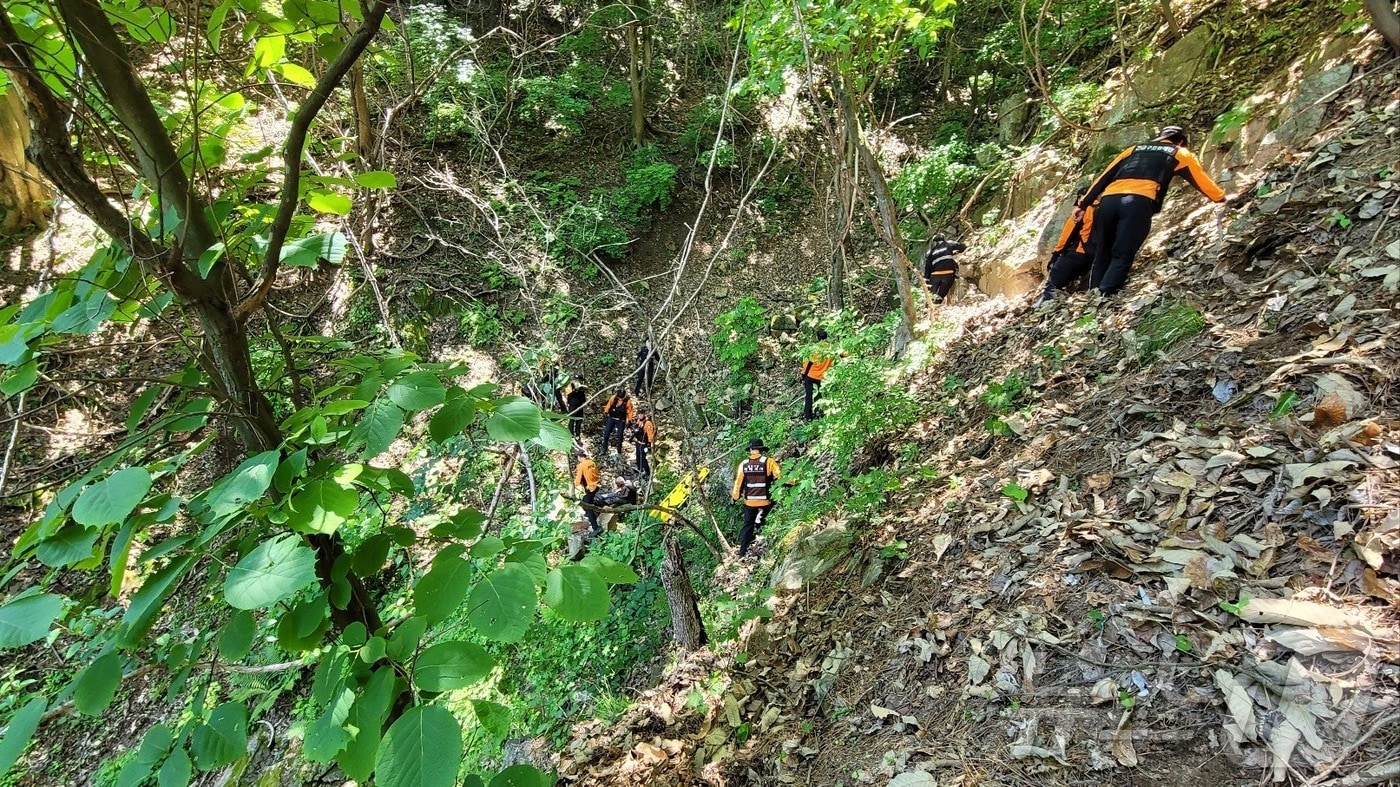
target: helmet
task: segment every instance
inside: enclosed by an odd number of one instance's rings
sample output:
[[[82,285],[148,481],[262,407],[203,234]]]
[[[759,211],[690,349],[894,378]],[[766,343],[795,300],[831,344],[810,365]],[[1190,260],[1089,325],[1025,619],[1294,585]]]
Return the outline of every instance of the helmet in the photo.
[[[1169,141],[1179,145],[1184,146],[1188,144],[1188,138],[1185,131],[1182,127],[1171,125],[1163,127],[1158,133],[1157,138]]]

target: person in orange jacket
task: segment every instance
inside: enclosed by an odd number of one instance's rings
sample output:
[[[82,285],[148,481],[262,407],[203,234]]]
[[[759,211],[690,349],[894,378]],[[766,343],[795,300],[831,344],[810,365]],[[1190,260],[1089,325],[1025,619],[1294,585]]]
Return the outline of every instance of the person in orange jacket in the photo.
[[[1048,265],[1045,288],[1036,305],[1054,300],[1057,292],[1089,273],[1092,263],[1089,248],[1095,208],[1090,205],[1078,221],[1071,214],[1065,221]],[[1087,189],[1081,189],[1075,196],[1076,201],[1081,198]]]
[[[827,348],[820,348],[804,361],[799,374],[804,387],[804,403],[803,418],[810,421],[821,416],[821,411],[815,406],[820,398],[820,388],[825,375],[834,362],[834,358]],[[823,342],[829,337],[825,329],[819,329],[817,333],[818,340]]]
[[[1078,201],[1071,215],[1074,221],[1081,221],[1091,207],[1096,209],[1090,243],[1093,259],[1090,271],[1090,288],[1110,296],[1125,286],[1134,259],[1149,234],[1153,217],[1161,208],[1171,181],[1180,176],[1213,202],[1224,203],[1225,194],[1203,169],[1198,159],[1187,147],[1188,139],[1184,129],[1167,125],[1150,141],[1128,147],[1117,156]]]
[[[656,439],[656,427],[648,412],[641,411],[633,429],[633,437],[636,450],[636,462],[638,470],[644,479],[651,479],[651,470],[649,459],[651,451]]]
[[[588,455],[586,451],[580,449],[575,453],[579,461],[573,479],[573,485],[583,490],[581,502],[589,506],[596,505],[596,496],[599,488],[601,477],[599,470],[596,464]],[[594,536],[601,534],[601,529],[598,520],[598,512],[584,508],[584,515],[590,526],[590,534]]]
[[[778,463],[765,455],[766,447],[761,439],[752,439],[749,444],[747,457],[737,465],[731,497],[734,501],[743,503],[743,525],[741,529],[738,554],[740,558],[744,557],[772,507],[771,491],[772,485],[781,475],[781,469]]]
[[[622,388],[610,397],[604,405],[604,428],[601,445],[601,450],[607,452],[613,434],[616,434],[616,453],[621,452],[625,429],[635,416],[635,409],[634,404],[626,389]]]

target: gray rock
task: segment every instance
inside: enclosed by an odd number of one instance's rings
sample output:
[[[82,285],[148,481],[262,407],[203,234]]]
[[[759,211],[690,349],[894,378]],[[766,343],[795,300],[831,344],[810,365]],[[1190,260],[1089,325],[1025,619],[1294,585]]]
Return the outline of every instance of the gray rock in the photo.
[[[1355,66],[1351,63],[1344,63],[1304,78],[1297,86],[1295,97],[1290,101],[1282,115],[1278,126],[1264,140],[1265,145],[1277,142],[1297,147],[1302,145],[1319,130],[1330,102],[1322,100],[1350,81]]]
[[[799,590],[806,584],[835,567],[850,553],[850,534],[845,524],[829,524],[825,529],[813,533],[810,526],[804,525],[783,541],[790,545],[787,554],[774,570],[771,580],[773,587],[786,590]]]

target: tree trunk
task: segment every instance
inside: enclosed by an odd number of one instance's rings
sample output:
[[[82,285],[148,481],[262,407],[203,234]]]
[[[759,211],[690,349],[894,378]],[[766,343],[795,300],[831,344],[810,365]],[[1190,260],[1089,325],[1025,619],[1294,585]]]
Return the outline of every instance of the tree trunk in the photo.
[[[47,224],[50,212],[47,203],[51,197],[36,168],[26,160],[25,149],[30,139],[29,127],[19,90],[12,87],[0,93],[0,235],[13,234],[27,227],[44,228]]]
[[[361,168],[365,170],[378,170],[380,166],[377,154],[377,137],[366,93],[362,62],[356,61],[350,72],[350,89],[355,115],[357,136],[356,141]]]
[[[891,252],[891,266],[894,273],[903,317],[912,334],[918,318],[908,271],[913,269],[904,249],[893,200],[881,167],[863,138],[855,108],[845,90],[838,88],[838,95],[844,126],[849,144],[853,147],[860,166],[870,181],[870,186],[874,193],[875,209],[878,219],[876,226]]]
[[[1389,44],[1396,53],[1400,55],[1400,16],[1397,12],[1392,0],[1365,0],[1365,6],[1371,19],[1372,26]]]
[[[638,3],[627,7],[633,18],[625,27],[624,33],[629,55],[629,83],[632,101],[632,138],[635,145],[640,146],[644,143],[647,135],[646,120],[646,108],[652,52],[652,45],[650,25],[650,10],[645,3]]]
[[[661,577],[671,612],[675,640],[685,651],[695,651],[708,645],[708,637],[699,611],[698,600],[688,575],[688,571],[675,532],[668,529],[663,539],[664,554]]]

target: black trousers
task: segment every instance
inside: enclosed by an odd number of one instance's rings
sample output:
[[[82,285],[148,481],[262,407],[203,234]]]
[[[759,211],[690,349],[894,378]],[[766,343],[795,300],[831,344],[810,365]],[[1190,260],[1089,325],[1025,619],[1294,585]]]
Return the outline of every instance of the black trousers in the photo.
[[[592,510],[584,509],[584,515],[590,526],[590,530],[592,534],[596,535],[600,532],[600,528],[598,520],[598,512]],[[597,490],[586,491],[582,498],[582,503],[589,505],[597,505]]]
[[[653,385],[655,373],[655,367],[649,364],[641,367],[634,376],[634,392],[639,394],[650,392]]]
[[[1113,295],[1125,286],[1133,261],[1150,232],[1152,219],[1156,211],[1156,201],[1140,195],[1124,194],[1107,196],[1101,199],[1095,216],[1090,243],[1094,259],[1090,272],[1090,288],[1099,290],[1103,295]]]
[[[620,453],[623,441],[626,422],[621,419],[617,419],[610,416],[605,416],[604,421],[604,427],[601,446],[603,451],[607,450],[613,434],[616,433],[616,443],[617,449]]]
[[[743,523],[740,535],[740,541],[738,555],[744,558],[757,533],[762,526],[772,505],[772,503],[762,506],[743,505]]]
[[[821,416],[821,411],[815,407],[820,399],[821,382],[805,375],[801,378],[804,386],[804,406],[803,415],[806,420],[812,420]]]
[[[946,300],[950,293],[954,284],[955,275],[933,275],[928,278],[928,282],[931,294],[936,298],[942,301]]]
[[[1077,280],[1089,273],[1092,266],[1092,259],[1087,253],[1070,252],[1066,251],[1056,255],[1052,261],[1047,272],[1046,289],[1047,293],[1069,288]]]
[[[570,413],[569,418],[569,428],[571,433],[574,438],[581,438],[583,429],[583,416],[579,413],[575,411]]]
[[[648,444],[636,443],[636,463],[638,470],[644,478],[651,478],[651,468],[649,462],[649,458],[651,451],[651,446]]]

